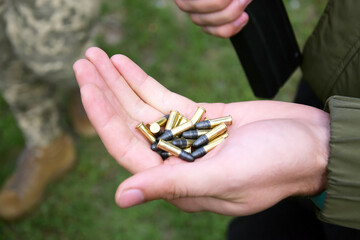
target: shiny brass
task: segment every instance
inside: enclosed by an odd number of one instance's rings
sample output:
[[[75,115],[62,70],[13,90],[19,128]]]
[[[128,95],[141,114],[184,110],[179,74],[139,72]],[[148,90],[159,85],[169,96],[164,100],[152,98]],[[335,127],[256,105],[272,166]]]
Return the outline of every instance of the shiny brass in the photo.
[[[191,117],[191,121],[194,123],[192,124],[195,124],[200,121],[202,117],[206,112],[206,110],[200,106],[199,106],[196,111],[192,118]]]
[[[171,130],[173,127],[177,117],[179,114],[179,112],[175,110],[171,110],[170,114],[165,127],[165,130]]]
[[[149,127],[149,129],[154,136],[158,136],[161,132],[161,128],[159,124],[155,122],[156,123],[151,123]]]
[[[205,134],[207,137],[209,141],[209,142],[214,139],[221,135],[227,131],[227,127],[225,123],[221,123],[221,124],[217,126],[207,133]]]
[[[145,126],[143,122],[141,122],[136,128],[143,134],[150,143],[154,143],[156,140],[156,139],[149,129]]]
[[[192,128],[194,125],[192,121],[189,121],[179,126],[172,129],[171,130],[172,133],[174,137],[179,135],[185,131],[186,131]]]
[[[169,116],[167,116],[169,115],[165,116],[154,122],[149,124],[149,128],[152,133],[156,136],[160,134],[161,128],[162,125],[163,127],[166,123]]]
[[[192,150],[191,147],[188,147],[183,150],[191,154],[192,151],[190,150]]]
[[[180,138],[173,140],[171,143],[176,146],[182,149],[184,149],[192,146],[193,144],[196,140],[197,139],[189,139],[183,138]]]
[[[187,148],[191,147],[195,140],[196,139],[186,139],[186,142],[187,144],[185,148],[187,149]]]
[[[181,125],[189,121],[190,120],[185,117],[183,115],[179,125]]]
[[[212,130],[207,130],[209,129],[205,130],[197,130],[198,132],[198,137],[199,137],[206,134]]]
[[[167,115],[154,122],[155,123],[156,123],[160,126],[164,126],[166,123],[169,117],[169,115]]]
[[[179,148],[161,139],[160,139],[157,146],[159,148],[170,153],[175,156],[179,156],[181,154],[182,150],[182,149]]]
[[[231,125],[232,123],[232,119],[231,115],[229,115],[225,117],[222,117],[214,119],[208,119],[210,122],[211,128],[212,128],[222,123],[225,123],[227,125]]]
[[[173,128],[175,128],[180,125],[181,120],[183,116],[183,115],[179,113],[177,116],[177,117],[174,123]]]
[[[203,147],[206,152],[208,152],[215,148],[216,147],[223,141],[228,137],[228,133],[225,133],[221,135],[220,136],[213,140],[209,143]]]

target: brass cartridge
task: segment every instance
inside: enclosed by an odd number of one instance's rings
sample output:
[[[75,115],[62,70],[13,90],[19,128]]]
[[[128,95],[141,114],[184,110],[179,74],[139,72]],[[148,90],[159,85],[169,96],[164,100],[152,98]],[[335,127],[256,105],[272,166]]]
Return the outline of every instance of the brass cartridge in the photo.
[[[173,135],[173,136],[177,136],[182,134],[184,132],[192,128],[194,125],[192,121],[188,121],[183,124],[178,126],[178,127],[172,129],[171,131]]]
[[[195,159],[203,156],[207,153],[213,149],[217,146],[228,137],[228,133],[225,133],[223,134],[212,141],[206,145],[202,147],[197,149],[193,152],[191,154]]]
[[[143,122],[141,122],[136,128],[142,133],[151,144],[155,142],[156,140],[155,136],[153,135],[149,129],[145,126]]]
[[[227,132],[223,134],[213,140],[203,147],[204,148],[206,152],[208,152],[215,148],[217,146],[228,137],[228,133]]]
[[[183,132],[188,130],[194,126],[193,122],[191,121],[189,121],[181,125],[170,130],[165,131],[158,139],[169,140],[173,139],[174,137],[182,134]]]
[[[188,139],[196,139],[201,136],[204,135],[210,131],[211,130],[188,130],[190,131],[186,131],[182,133],[182,137]]]
[[[199,106],[196,111],[195,113],[191,119],[191,120],[194,124],[198,123],[206,112],[206,110],[200,106]]]
[[[214,139],[221,135],[227,131],[227,128],[225,123],[221,123],[221,124],[217,126],[210,131],[204,135],[200,137],[193,143],[193,147],[198,148],[205,145]]]
[[[187,119],[187,118],[183,116],[181,120],[179,125],[181,125],[189,121],[189,119]]]
[[[156,123],[152,123],[151,125],[150,123],[149,129],[154,136],[157,136],[161,134],[161,127],[160,125]]]
[[[225,123],[227,125],[231,125],[232,123],[232,118],[230,114],[229,116],[213,119],[209,119],[195,124],[195,128],[198,129],[209,129],[214,127],[222,123]]]
[[[185,147],[184,151],[187,152],[191,154],[192,150],[192,148],[190,147],[186,148]]]
[[[173,128],[174,128],[180,125],[181,120],[183,116],[183,115],[179,113],[176,118],[174,123]]]
[[[149,128],[150,130],[155,136],[160,134],[161,130],[161,126],[164,126],[166,124],[167,120],[169,117],[169,115],[167,115],[163,117],[156,121],[152,123],[150,123]]]
[[[161,139],[160,139],[158,143],[158,148],[159,148],[167,152],[184,160],[189,162],[193,162],[194,160],[194,159],[191,155],[191,154]]]
[[[166,123],[165,130],[165,131],[167,130],[171,130],[173,127],[177,117],[179,114],[179,112],[175,110],[171,110],[170,115],[169,113],[169,117]]]
[[[176,139],[171,142],[173,145],[183,149],[190,147],[191,147],[195,140],[196,139],[189,139],[179,138],[181,139]]]

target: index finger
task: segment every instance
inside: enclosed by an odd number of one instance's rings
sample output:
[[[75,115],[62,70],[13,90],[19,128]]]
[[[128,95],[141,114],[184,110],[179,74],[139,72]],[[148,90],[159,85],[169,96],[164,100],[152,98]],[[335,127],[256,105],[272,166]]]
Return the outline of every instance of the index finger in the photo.
[[[114,65],[118,70],[125,80],[134,91],[143,101],[164,114],[168,114],[172,110],[177,110],[181,112],[184,116],[192,116],[196,109],[198,104],[187,98],[175,93],[170,91],[154,79],[146,74],[143,70],[127,57],[123,55],[114,55],[111,59]]]

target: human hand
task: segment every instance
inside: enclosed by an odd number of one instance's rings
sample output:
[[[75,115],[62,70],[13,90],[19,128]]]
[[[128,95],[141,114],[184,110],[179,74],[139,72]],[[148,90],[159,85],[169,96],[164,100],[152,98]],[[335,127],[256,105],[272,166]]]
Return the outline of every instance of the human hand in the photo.
[[[171,92],[147,75],[135,64],[125,56],[117,55],[109,59],[105,53],[96,48],[90,48],[86,54],[88,60],[80,60],[73,65],[81,90],[84,106],[93,124],[111,155],[124,167],[135,175],[121,184],[116,195],[116,201],[120,207],[128,207],[143,202],[163,198],[186,211],[197,211],[206,210],[229,215],[243,215],[260,211],[291,195],[310,195],[321,191],[325,185],[329,135],[329,122],[327,113],[317,109],[297,104],[269,101],[259,101],[225,104],[197,104],[186,98]],[[227,115],[233,115],[233,125],[229,127],[229,137],[213,151],[191,164],[173,157],[163,163],[160,157],[149,149],[149,145],[135,129],[139,121],[150,122],[164,115],[172,109],[177,109],[189,118],[195,111],[198,105],[203,106],[207,111],[206,116],[210,118]]]
[[[151,122],[160,118],[167,114],[172,110],[177,110],[187,117],[192,116],[199,105],[186,98],[168,90],[148,75],[140,68],[128,58],[122,55],[116,55],[109,59],[105,52],[97,48],[89,48],[85,54],[87,59],[78,60],[73,67],[80,87],[83,104],[89,118],[108,151],[118,162],[122,166],[132,173],[139,172],[151,167],[164,164],[160,156],[151,150],[149,144],[136,128],[139,122]],[[208,110],[207,117],[216,117],[221,116],[225,104],[200,104]],[[176,158],[170,158],[165,164],[172,164],[183,163],[183,161]]]
[[[252,0],[175,0],[176,5],[183,11],[188,13],[191,19],[195,24],[200,26],[202,30],[209,34],[220,37],[224,38],[228,38],[234,35],[240,31],[247,23],[249,19],[248,14],[244,10]]]

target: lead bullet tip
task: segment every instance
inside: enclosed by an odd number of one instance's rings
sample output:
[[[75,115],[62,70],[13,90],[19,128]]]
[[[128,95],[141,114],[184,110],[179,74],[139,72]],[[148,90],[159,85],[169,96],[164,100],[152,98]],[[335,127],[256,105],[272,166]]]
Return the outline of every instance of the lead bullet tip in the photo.
[[[203,146],[207,144],[209,141],[206,135],[204,135],[200,137],[193,143],[193,147],[198,148]]]
[[[163,140],[168,141],[166,140],[170,140],[174,137],[171,131],[169,130],[165,130],[165,131],[159,138],[158,136],[158,140],[162,139]]]

